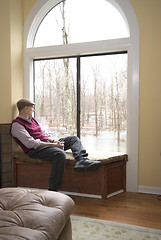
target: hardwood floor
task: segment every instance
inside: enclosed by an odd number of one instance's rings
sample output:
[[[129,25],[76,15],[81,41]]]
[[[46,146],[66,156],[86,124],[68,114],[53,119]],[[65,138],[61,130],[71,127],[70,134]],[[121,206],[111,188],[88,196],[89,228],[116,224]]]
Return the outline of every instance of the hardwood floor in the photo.
[[[119,222],[134,225],[147,227],[151,228],[160,229],[161,231],[161,199],[159,200],[157,195],[137,193],[124,192],[112,197],[105,200],[99,199],[71,196],[74,201],[76,205],[73,215],[88,217],[93,218]]]

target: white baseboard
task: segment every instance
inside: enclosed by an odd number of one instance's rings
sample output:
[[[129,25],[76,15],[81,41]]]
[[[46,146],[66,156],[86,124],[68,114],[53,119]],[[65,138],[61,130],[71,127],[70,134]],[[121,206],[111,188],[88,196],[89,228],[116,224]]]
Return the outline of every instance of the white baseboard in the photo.
[[[68,195],[75,196],[86,197],[93,198],[97,198],[101,199],[102,197],[99,195],[88,194],[80,193],[73,192],[59,191],[61,192]],[[120,191],[117,191],[113,193],[107,195],[107,198],[109,198],[123,192],[123,190],[118,190]]]
[[[59,192],[66,194],[67,195],[75,196],[86,197],[95,198],[99,198],[100,200],[101,196],[99,195],[87,194],[74,192],[62,191]]]
[[[161,195],[161,188],[154,187],[144,186],[138,186],[138,192],[143,193],[153,194],[157,194]]]

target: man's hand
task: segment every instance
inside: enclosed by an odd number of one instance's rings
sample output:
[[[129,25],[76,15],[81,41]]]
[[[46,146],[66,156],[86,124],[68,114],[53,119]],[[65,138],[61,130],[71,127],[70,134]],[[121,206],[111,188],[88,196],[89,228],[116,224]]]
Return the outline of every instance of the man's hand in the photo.
[[[59,148],[63,150],[64,150],[64,142],[57,141],[54,141],[50,142],[41,142],[41,145],[39,146],[50,146]]]
[[[52,142],[53,146],[61,149],[64,150],[64,142],[57,141],[53,141],[55,142]]]

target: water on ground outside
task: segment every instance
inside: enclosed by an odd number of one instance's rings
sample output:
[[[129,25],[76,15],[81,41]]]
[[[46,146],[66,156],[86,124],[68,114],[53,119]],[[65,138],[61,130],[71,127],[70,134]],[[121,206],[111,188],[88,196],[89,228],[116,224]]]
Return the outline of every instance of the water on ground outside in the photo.
[[[101,152],[99,151],[108,152],[122,152],[126,153],[127,149],[126,133],[125,131],[121,132],[121,137],[120,146],[118,146],[117,137],[117,133],[116,133],[113,131],[104,131],[97,137],[93,135],[86,135],[81,137],[81,140],[85,149],[89,152]]]
[[[110,130],[101,131],[97,137],[95,135],[93,129],[86,131],[82,129],[82,133],[81,140],[84,147],[87,151],[88,152],[102,152],[100,151],[107,152],[121,152],[126,153],[127,151],[127,144],[126,131],[121,131],[120,136],[120,145],[118,145],[117,136],[117,132],[115,131],[108,131]],[[45,131],[46,132],[51,134],[54,138],[54,139],[58,139],[62,137],[69,136],[69,134],[66,130],[65,128],[61,128],[61,133],[58,132],[56,127],[43,126]]]

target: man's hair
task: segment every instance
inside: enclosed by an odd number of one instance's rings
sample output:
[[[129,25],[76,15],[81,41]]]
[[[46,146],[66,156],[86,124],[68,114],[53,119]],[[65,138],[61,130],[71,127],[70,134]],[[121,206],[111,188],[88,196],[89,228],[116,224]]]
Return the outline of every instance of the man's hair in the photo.
[[[17,103],[17,107],[19,111],[25,107],[26,106],[32,106],[36,104],[28,99],[23,98],[25,99],[20,99]]]

